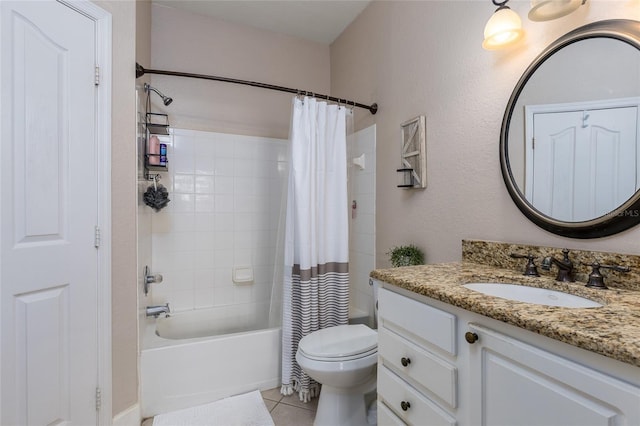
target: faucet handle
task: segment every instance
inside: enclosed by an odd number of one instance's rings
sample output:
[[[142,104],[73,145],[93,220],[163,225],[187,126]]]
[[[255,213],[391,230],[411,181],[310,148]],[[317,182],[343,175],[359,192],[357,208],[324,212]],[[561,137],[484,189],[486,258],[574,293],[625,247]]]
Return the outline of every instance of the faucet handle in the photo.
[[[592,267],[592,271],[589,275],[588,281],[585,287],[604,289],[608,288],[604,282],[604,278],[600,272],[600,268],[610,269],[619,272],[625,273],[630,271],[631,269],[627,267],[615,265],[603,265],[597,262],[590,263],[582,263],[583,265]]]
[[[537,265],[536,267],[534,260],[537,258],[531,254],[526,255],[515,253],[511,253],[509,257],[516,258],[524,258],[529,259],[526,266],[523,275],[528,276],[536,276],[536,277],[540,276],[537,270]]]

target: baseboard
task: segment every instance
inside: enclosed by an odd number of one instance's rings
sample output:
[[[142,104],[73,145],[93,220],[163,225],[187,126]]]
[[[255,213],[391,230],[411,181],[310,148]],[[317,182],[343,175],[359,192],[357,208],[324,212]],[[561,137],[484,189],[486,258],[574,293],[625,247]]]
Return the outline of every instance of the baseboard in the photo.
[[[119,413],[113,417],[112,426],[139,426],[141,423],[141,411],[140,404],[134,404],[134,405]]]

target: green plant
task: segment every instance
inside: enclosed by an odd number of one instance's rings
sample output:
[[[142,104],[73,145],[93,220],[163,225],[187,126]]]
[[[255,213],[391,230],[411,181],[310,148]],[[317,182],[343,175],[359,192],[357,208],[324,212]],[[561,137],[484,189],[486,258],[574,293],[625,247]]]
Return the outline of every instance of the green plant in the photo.
[[[409,245],[394,247],[386,254],[390,256],[389,257],[391,264],[395,267],[405,266],[418,265],[424,264],[424,255],[421,249],[420,249],[413,244]]]

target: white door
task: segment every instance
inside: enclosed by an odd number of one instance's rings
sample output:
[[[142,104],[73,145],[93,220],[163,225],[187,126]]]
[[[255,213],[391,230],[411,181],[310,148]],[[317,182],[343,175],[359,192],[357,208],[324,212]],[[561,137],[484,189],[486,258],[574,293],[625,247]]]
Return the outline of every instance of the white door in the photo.
[[[638,190],[638,153],[636,147],[636,134],[638,130],[638,106],[595,109],[575,111],[535,113],[533,117],[533,143],[528,151],[526,196],[529,201],[542,213],[560,220],[574,222],[587,220],[602,216],[628,200]]]
[[[95,236],[98,214],[98,203],[95,66],[96,62],[96,28],[93,20],[63,4],[52,1],[2,2],[0,6],[1,64],[1,125],[0,178],[1,198],[0,221],[1,401],[0,424],[13,425],[71,424],[86,425],[97,423],[96,390],[98,383],[98,253]]]

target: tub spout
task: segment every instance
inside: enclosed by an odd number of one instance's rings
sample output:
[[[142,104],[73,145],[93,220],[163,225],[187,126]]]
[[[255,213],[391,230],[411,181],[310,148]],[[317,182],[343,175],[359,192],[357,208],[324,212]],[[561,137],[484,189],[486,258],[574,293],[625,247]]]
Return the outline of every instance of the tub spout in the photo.
[[[154,316],[152,317],[158,318],[159,314],[164,314],[166,318],[167,317],[168,317],[170,313],[170,308],[168,303],[164,304],[166,305],[148,306],[146,308],[146,316],[149,317]]]

